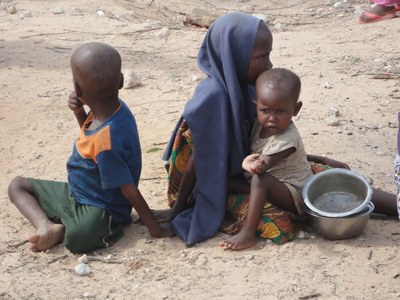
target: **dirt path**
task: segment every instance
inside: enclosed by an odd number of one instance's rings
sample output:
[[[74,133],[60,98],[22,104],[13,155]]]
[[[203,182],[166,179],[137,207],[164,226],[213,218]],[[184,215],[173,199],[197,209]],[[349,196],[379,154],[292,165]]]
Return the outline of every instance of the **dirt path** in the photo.
[[[73,273],[79,257],[58,246],[45,253],[33,254],[20,242],[34,231],[8,201],[7,187],[13,176],[20,175],[59,180],[66,180],[65,164],[78,131],[76,121],[66,105],[67,97],[72,88],[69,61],[71,51],[84,42],[101,41],[113,45],[122,54],[124,70],[134,70],[141,82],[141,86],[133,89],[122,89],[120,96],[136,114],[143,150],[142,192],[153,208],[165,208],[166,178],[161,155],[173,127],[198,80],[203,76],[196,66],[196,56],[206,28],[184,26],[185,21],[206,25],[217,16],[231,10],[242,10],[265,17],[274,35],[274,44],[271,58],[275,66],[291,68],[301,76],[303,87],[301,97],[304,104],[296,123],[304,138],[308,153],[330,156],[349,163],[354,170],[367,176],[376,187],[395,192],[391,174],[396,144],[398,102],[400,97],[399,40],[400,18],[362,26],[357,24],[357,12],[366,6],[366,1],[349,1],[336,8],[331,1],[211,1],[172,1],[168,0],[126,1],[0,1],[0,80],[2,96],[0,100],[0,199],[3,205],[0,215],[0,299],[299,299],[391,299],[400,297],[399,280],[399,221],[372,219],[362,237],[345,241],[327,241],[308,231],[292,242],[279,247],[261,240],[254,249],[236,253],[221,250],[217,246],[223,234],[188,249],[178,238],[158,240],[151,238],[145,228],[135,224],[128,227],[124,238],[114,247],[93,254],[97,259],[89,262],[91,273],[84,277]],[[339,126],[329,126],[326,117],[331,107],[339,109]]]

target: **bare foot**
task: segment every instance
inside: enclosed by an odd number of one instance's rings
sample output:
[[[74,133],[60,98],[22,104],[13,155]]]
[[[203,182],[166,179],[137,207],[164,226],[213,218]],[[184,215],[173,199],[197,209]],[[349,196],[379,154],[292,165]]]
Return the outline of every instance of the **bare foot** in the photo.
[[[173,220],[177,214],[174,210],[173,208],[169,209],[161,210],[156,210],[152,211],[156,219],[159,223],[169,222]]]
[[[54,224],[42,227],[37,229],[36,234],[32,235],[27,239],[30,243],[30,249],[35,252],[45,251],[45,250],[49,249],[63,240],[64,236],[64,225],[60,224]]]
[[[240,250],[250,248],[256,245],[256,240],[255,233],[254,233],[250,235],[241,231],[239,233],[220,243],[219,246],[223,248],[225,250]]]

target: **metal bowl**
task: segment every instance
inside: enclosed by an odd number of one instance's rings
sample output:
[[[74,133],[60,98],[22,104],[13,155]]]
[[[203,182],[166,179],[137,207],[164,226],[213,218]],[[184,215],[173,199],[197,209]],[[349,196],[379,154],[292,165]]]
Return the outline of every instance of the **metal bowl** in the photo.
[[[303,190],[303,196],[305,205],[312,211],[322,216],[329,217],[344,217],[356,214],[363,210],[371,200],[372,192],[370,185],[365,178],[351,170],[337,168],[324,171],[312,176],[305,184]]]
[[[372,202],[369,202],[366,207],[359,213],[351,216],[343,217],[327,217],[319,215],[312,211],[307,207],[303,207],[310,220],[313,228],[316,233],[325,238],[331,240],[337,240],[348,239],[356,237],[362,234],[368,222],[370,215],[374,209],[374,206]]]

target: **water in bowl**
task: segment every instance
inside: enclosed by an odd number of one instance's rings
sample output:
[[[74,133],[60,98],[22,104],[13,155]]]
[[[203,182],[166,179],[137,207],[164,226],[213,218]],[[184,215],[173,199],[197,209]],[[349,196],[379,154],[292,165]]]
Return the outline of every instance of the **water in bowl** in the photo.
[[[359,206],[364,200],[356,195],[350,193],[338,191],[331,191],[333,192],[328,192],[321,195],[313,201],[313,205],[317,208],[322,211],[336,213],[340,213],[349,211]]]

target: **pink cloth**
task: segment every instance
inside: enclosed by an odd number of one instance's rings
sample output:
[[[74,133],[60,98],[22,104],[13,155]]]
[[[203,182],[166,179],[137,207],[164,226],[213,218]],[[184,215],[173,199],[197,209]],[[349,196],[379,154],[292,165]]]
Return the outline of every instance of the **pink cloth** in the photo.
[[[385,6],[392,6],[398,4],[400,4],[400,0],[373,0],[374,3],[378,5]]]

